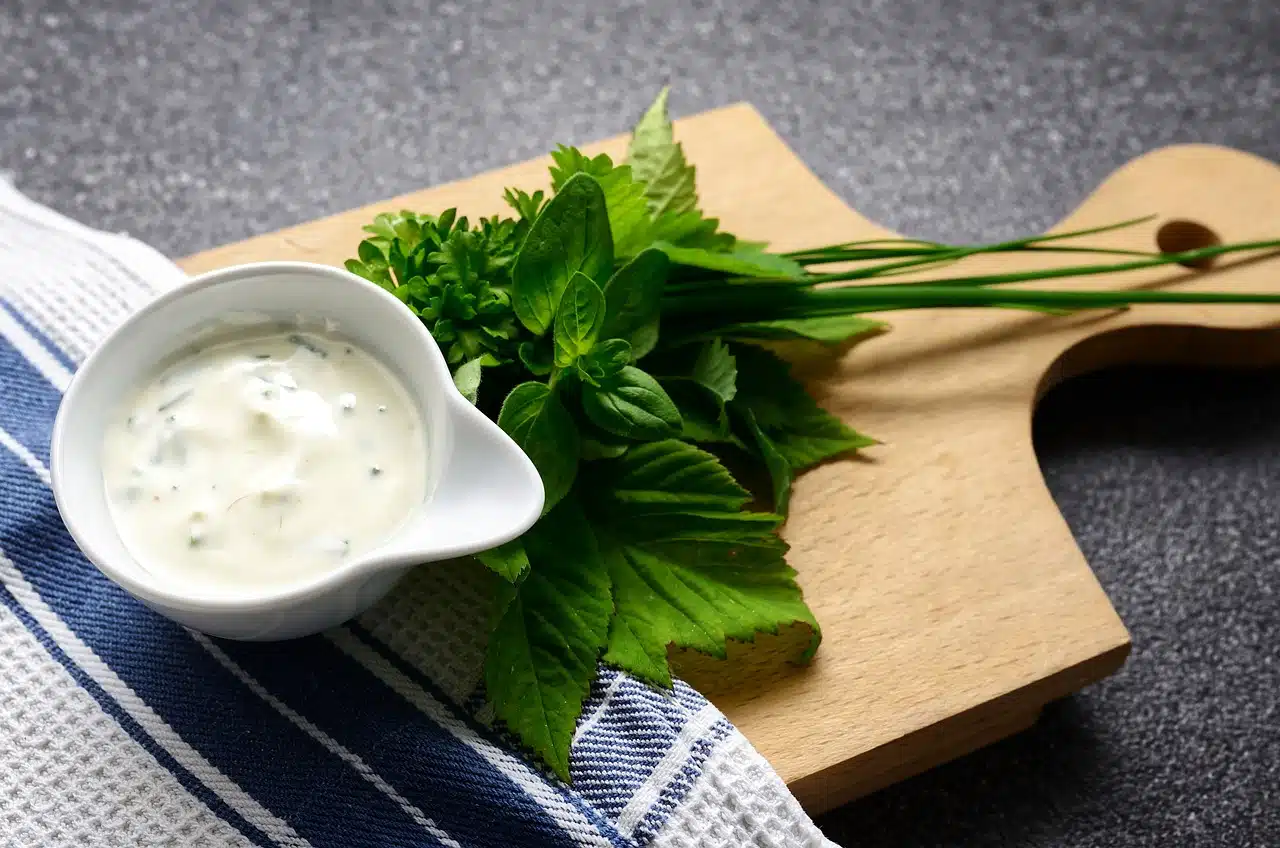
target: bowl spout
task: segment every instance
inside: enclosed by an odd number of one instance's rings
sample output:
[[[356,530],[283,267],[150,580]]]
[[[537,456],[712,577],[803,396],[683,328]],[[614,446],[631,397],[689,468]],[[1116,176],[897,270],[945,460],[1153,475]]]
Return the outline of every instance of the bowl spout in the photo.
[[[402,561],[410,559],[426,562],[473,554],[494,548],[523,534],[539,519],[544,503],[544,489],[540,476],[530,459],[499,426],[459,395],[448,403],[450,420],[448,452],[442,475],[420,519],[387,549],[379,552],[389,560]]]

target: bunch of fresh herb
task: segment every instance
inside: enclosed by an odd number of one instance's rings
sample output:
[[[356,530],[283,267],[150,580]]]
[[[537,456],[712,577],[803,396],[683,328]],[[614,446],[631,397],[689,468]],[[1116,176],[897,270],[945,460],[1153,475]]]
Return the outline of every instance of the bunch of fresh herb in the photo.
[[[509,188],[505,196],[517,217],[470,222],[455,212],[377,216],[349,269],[395,293],[428,326],[452,365],[458,390],[497,421],[531,458],[545,483],[546,513],[521,539],[477,557],[503,578],[486,650],[485,689],[497,717],[561,777],[568,778],[570,740],[601,659],[659,687],[672,685],[667,650],[673,645],[724,657],[726,643],[798,622],[812,629],[806,659],[817,647],[821,633],[784,558],[788,547],[778,535],[796,473],[874,442],[816,405],[785,362],[760,343],[790,338],[840,345],[887,329],[866,313],[913,308],[984,306],[1057,312],[1151,302],[1277,301],[1275,296],[1138,291],[1033,291],[1001,288],[1004,284],[1194,262],[1227,252],[1280,247],[1280,242],[1227,245],[1174,254],[1132,253],[1062,244],[1065,240],[1111,228],[968,247],[913,240],[850,243],[780,255],[730,235],[699,210],[694,171],[673,135],[664,91],[635,127],[625,165],[562,146],[552,154],[552,195]],[[1030,273],[901,282],[892,277],[987,252],[1046,251],[1123,254],[1123,261]],[[752,497],[721,461],[728,456],[772,481],[770,513],[746,508]],[[854,269],[824,274],[813,269],[836,263]]]

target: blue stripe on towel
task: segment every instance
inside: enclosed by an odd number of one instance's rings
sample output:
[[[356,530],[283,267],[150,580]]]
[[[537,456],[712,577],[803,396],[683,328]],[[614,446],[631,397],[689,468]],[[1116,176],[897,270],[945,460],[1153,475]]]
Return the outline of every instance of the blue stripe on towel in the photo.
[[[346,625],[351,632],[398,671],[424,690],[456,719],[465,724],[482,739],[499,747],[510,747],[509,742],[500,738],[496,732],[475,720],[472,715],[458,708],[450,698],[425,674],[418,668],[398,654],[359,623],[352,621]],[[629,848],[634,844],[618,833],[617,829],[595,809],[586,803],[577,792],[567,790],[560,781],[535,774],[537,780],[543,780],[584,816],[590,824],[613,845],[619,848]]]
[[[74,371],[76,367],[76,362],[41,329],[19,310],[7,302],[0,300],[0,306],[34,339],[52,356],[69,371]]]
[[[574,744],[571,768],[575,788],[594,806],[612,819],[616,819],[673,745],[691,714],[675,695],[655,689],[635,679],[625,678],[617,686],[610,698],[606,712],[596,717],[592,725]],[[620,671],[603,670],[595,684],[596,693],[590,702],[595,706]]]
[[[573,845],[567,834],[523,791],[473,749],[450,734],[322,636],[282,642],[247,643],[217,640],[218,646],[274,694],[367,763],[459,842],[484,848],[504,848],[517,845]]]
[[[29,361],[5,337],[0,337],[0,426],[37,457],[47,467],[49,460],[49,444],[53,425],[62,396]]]

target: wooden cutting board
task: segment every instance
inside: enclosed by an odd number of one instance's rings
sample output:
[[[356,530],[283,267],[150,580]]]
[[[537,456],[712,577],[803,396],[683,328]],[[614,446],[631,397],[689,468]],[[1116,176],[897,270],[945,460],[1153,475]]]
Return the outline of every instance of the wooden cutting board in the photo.
[[[805,594],[826,634],[816,662],[802,670],[778,661],[786,635],[733,649],[729,662],[677,656],[681,675],[707,694],[766,756],[809,810],[816,813],[1028,727],[1046,704],[1118,670],[1130,649],[1129,636],[1088,566],[1044,484],[1030,440],[1032,408],[1044,390],[1066,376],[1127,360],[1259,365],[1280,362],[1280,333],[1229,331],[1280,327],[1280,307],[1154,307],[1063,318],[1000,310],[919,311],[888,315],[894,330],[839,356],[798,362],[813,393],[832,411],[885,443],[856,460],[834,463],[805,474],[797,484],[786,534]],[[1179,249],[1280,235],[1280,168],[1251,155],[1211,146],[1181,146],[1150,153],[1115,172],[1059,227],[1065,231],[1157,213],[1158,221],[1090,240],[1128,249]],[[677,122],[677,135],[697,169],[703,204],[731,232],[787,249],[895,235],[849,208],[805,167],[749,105],[736,105]],[[306,260],[338,265],[354,254],[363,226],[379,211],[440,211],[453,205],[471,216],[503,213],[502,188],[546,186],[546,162],[539,159],[191,256],[180,263],[190,273],[257,260]],[[1058,284],[1083,287],[1150,286],[1244,290],[1280,289],[1280,259],[1220,261],[1208,272],[1178,268]],[[945,273],[1042,268],[1066,263],[1062,256],[1024,254],[976,258]],[[587,148],[622,157],[626,139],[616,138]]]

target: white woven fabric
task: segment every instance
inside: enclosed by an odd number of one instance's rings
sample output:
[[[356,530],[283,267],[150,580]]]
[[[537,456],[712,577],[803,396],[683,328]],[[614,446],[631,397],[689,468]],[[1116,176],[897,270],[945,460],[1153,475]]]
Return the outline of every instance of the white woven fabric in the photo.
[[[0,845],[11,846],[249,846],[250,842],[191,796],[157,760],[129,737],[45,650],[11,612],[0,607],[0,745],[4,746],[0,770]]]

